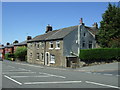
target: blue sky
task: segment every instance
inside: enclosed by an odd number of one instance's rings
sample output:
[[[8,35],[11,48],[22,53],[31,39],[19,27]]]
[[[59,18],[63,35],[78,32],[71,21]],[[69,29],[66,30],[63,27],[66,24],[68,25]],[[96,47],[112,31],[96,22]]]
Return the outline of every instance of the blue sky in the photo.
[[[28,35],[34,37],[38,35],[43,34],[45,33],[46,25],[48,24],[52,25],[54,30],[66,27],[77,25],[79,24],[79,21],[81,17],[83,18],[83,22],[84,22],[86,26],[93,26],[91,25],[95,22],[97,22],[99,26],[99,24],[102,19],[102,15],[107,8],[108,4],[108,2],[15,2],[3,2],[2,5],[2,42],[0,43],[6,44],[6,42],[12,43],[13,41],[17,40],[20,42],[24,41]]]

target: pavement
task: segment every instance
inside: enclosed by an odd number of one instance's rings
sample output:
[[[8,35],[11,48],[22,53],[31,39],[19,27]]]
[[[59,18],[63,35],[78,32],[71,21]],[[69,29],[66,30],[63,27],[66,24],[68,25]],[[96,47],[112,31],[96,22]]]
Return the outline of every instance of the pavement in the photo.
[[[109,71],[116,70],[120,70],[120,68],[117,66],[120,65],[120,62],[114,62],[116,63],[111,63],[107,64],[109,63],[105,64],[97,65],[84,67],[80,68],[77,68],[78,71],[89,71],[93,72],[104,71]]]
[[[17,63],[27,64],[32,65],[30,66],[35,65],[37,67],[48,68],[52,69],[65,70],[72,70],[77,71],[90,72],[96,72],[109,71],[115,71],[113,70],[119,71],[120,69],[120,62],[109,63],[97,65],[90,66],[82,67],[74,69],[70,67],[71,68],[57,67],[47,66],[35,64],[30,64],[26,62],[19,62]]]
[[[85,67],[74,69],[70,68],[66,68],[50,67],[33,64],[29,64],[25,62],[14,62],[6,60],[2,62],[2,87],[5,88],[111,88],[120,89],[120,85],[119,87],[118,82],[119,75],[117,72],[118,68],[117,67],[118,63],[107,64],[103,65],[97,65],[93,66]]]

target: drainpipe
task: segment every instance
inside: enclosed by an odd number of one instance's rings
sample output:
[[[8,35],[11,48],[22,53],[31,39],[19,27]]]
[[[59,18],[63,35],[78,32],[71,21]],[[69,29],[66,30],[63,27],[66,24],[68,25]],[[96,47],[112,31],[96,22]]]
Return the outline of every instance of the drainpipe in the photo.
[[[78,25],[78,66],[79,68],[80,58],[79,59],[80,51],[81,48],[80,47],[80,41],[81,43],[80,36],[81,31],[80,33],[81,29],[81,25]]]
[[[46,57],[45,58],[46,46],[46,41],[44,41],[44,66],[46,62],[45,63],[45,59]]]

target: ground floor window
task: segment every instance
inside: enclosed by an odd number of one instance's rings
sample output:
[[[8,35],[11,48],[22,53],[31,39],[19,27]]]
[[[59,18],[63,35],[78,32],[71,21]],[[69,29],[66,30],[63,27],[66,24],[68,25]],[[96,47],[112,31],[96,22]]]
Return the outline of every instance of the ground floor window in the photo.
[[[89,41],[89,48],[92,48],[92,41]]]
[[[44,55],[45,54],[41,53],[41,58],[43,62],[44,59]]]
[[[49,55],[51,56],[50,63],[55,63],[55,55]]]
[[[41,59],[40,58],[39,53],[37,53],[37,60]]]

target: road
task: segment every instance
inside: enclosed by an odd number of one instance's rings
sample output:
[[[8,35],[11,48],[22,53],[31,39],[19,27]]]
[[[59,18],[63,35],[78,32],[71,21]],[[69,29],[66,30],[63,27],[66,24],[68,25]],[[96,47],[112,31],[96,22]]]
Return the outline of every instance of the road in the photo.
[[[113,88],[117,89],[120,88],[120,86],[118,86],[118,79],[120,75],[118,74],[116,70],[107,72],[108,71],[100,72],[93,72],[83,71],[85,72],[75,69],[57,68],[52,67],[48,67],[37,65],[29,64],[27,63],[13,62],[5,60],[2,63],[2,88]]]

